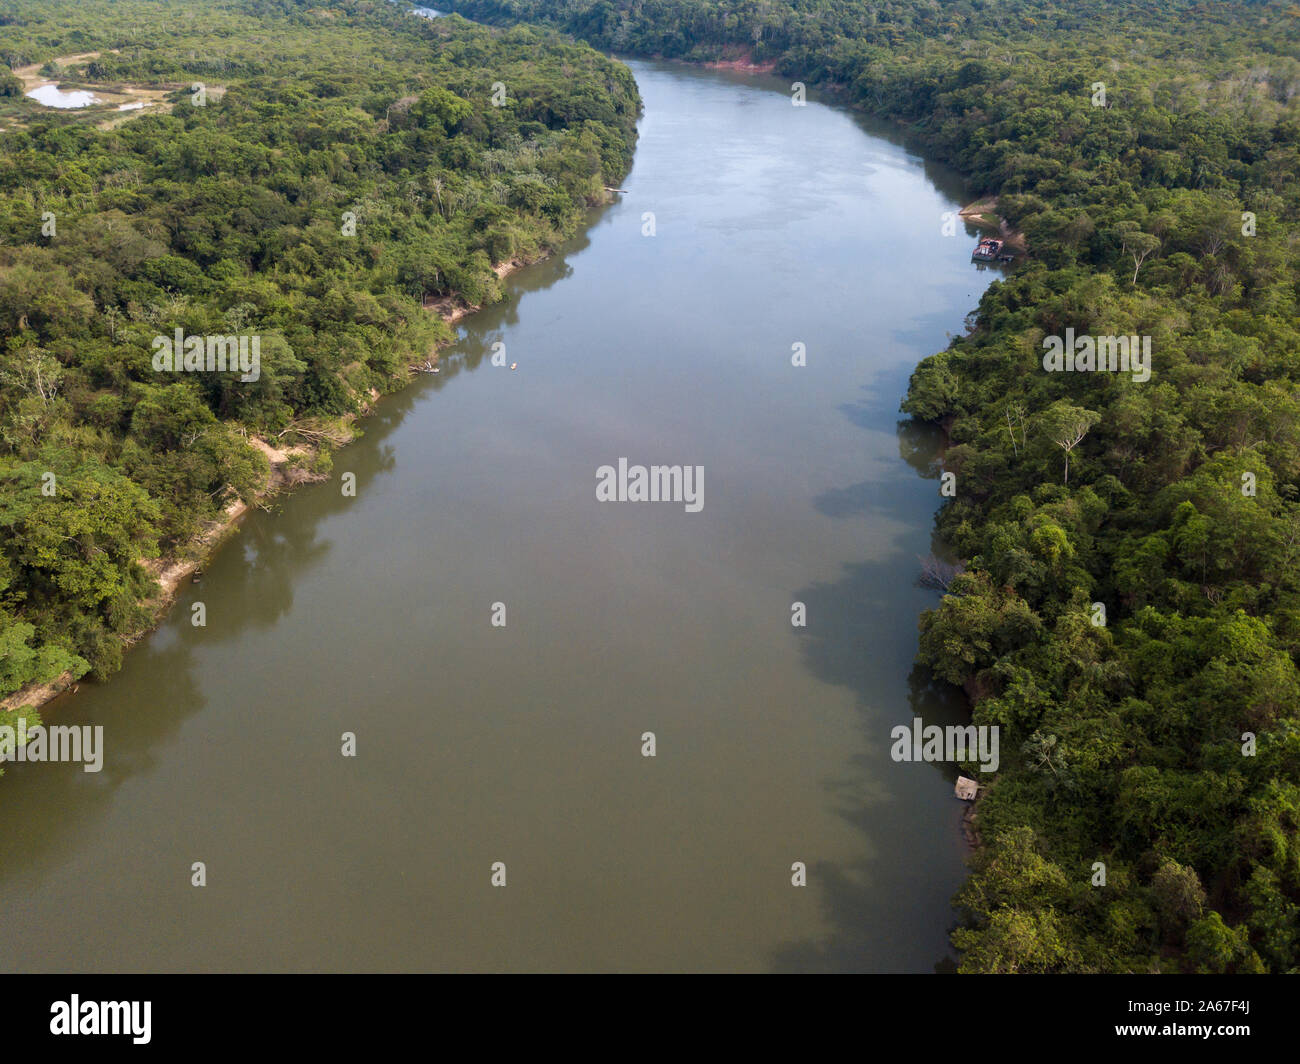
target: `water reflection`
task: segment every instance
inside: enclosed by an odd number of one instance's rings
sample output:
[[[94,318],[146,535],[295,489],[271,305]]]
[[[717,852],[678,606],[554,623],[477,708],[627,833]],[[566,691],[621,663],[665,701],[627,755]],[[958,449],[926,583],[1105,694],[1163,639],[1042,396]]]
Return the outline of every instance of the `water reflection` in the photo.
[[[162,645],[152,640],[131,651],[121,677],[124,685],[143,677],[168,677],[165,690],[146,712],[136,712],[139,706],[108,703],[94,697],[94,684],[82,695],[65,695],[44,706],[41,714],[47,723],[104,727],[105,756],[99,773],[87,773],[79,763],[46,763],[9,766],[0,784],[4,797],[6,830],[0,835],[0,884],[35,882],[44,873],[67,862],[67,854],[94,842],[100,823],[119,791],[136,776],[151,774],[186,720],[204,708],[207,702],[191,675],[192,649],[184,640],[171,640]],[[6,921],[21,918],[6,907]],[[6,891],[7,899],[18,896]]]
[[[898,806],[908,795],[895,782],[900,771],[925,770],[921,765],[892,763],[887,754],[891,728],[910,722],[896,693],[898,655],[915,652],[915,629],[906,630],[915,617],[902,616],[886,636],[879,618],[899,612],[897,585],[908,571],[919,574],[919,559],[896,557],[847,565],[838,580],[806,586],[792,594],[818,622],[798,630],[805,665],[823,682],[852,690],[863,736],[862,751],[849,757],[846,772],[824,781],[838,814],[863,836],[868,858],[847,862],[819,861],[810,866],[810,877],[819,884],[821,909],[833,932],[813,940],[787,943],[773,955],[777,971],[806,972],[881,970],[880,959],[905,954],[910,943],[909,921],[900,912],[882,920],[880,897],[923,898],[928,911],[936,911],[948,900],[941,892],[955,888],[954,878],[917,883],[915,866],[890,856],[905,851],[908,842],[899,827],[915,817]],[[812,501],[816,510],[838,521],[869,515],[907,526],[916,524],[915,499],[901,489],[895,476],[823,492]],[[969,712],[960,691],[936,679],[923,666],[914,666],[907,677],[906,704],[911,716],[939,726],[969,722]],[[898,455],[922,478],[937,479],[944,442],[940,429],[908,420],[897,422]],[[855,427],[877,431],[890,390],[863,389],[871,398],[840,405],[840,411]],[[959,771],[955,764],[935,763],[929,767],[954,784]],[[941,814],[951,828],[963,811],[957,802]],[[935,958],[934,971],[951,970],[953,959],[947,954]],[[893,653],[884,645],[892,639],[898,644]]]

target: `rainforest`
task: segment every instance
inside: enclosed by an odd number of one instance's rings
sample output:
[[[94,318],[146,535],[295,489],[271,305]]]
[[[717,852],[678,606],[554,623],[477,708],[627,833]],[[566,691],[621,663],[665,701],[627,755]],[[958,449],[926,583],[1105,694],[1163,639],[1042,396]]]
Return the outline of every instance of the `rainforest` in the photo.
[[[446,966],[786,970],[918,970],[947,948],[960,973],[1300,973],[1300,8],[1286,0],[444,0],[445,18],[419,18],[389,0],[21,1],[0,17],[0,726],[36,725],[40,703],[80,682],[94,699],[155,689],[122,665],[196,638],[164,610],[197,594],[168,575],[201,567],[246,510],[250,560],[224,550],[225,586],[283,663],[308,642],[283,588],[263,613],[241,580],[316,580],[331,550],[272,525],[297,500],[330,529],[341,459],[406,485],[370,523],[385,539],[348,538],[356,568],[331,575],[332,655],[292,675],[323,674],[380,621],[378,605],[428,583],[412,650],[375,643],[350,695],[404,708],[418,732],[430,690],[456,708],[433,718],[469,760],[495,751],[517,774],[510,812],[460,804],[469,782],[425,797],[484,828],[520,823],[520,849],[543,845],[532,817],[560,802],[599,842],[550,826],[563,853],[599,852],[632,905],[663,905],[672,934],[588,942],[551,908],[531,911],[512,938],[443,946]],[[688,902],[653,873],[685,848],[714,887],[735,868],[790,867],[801,837],[824,847],[822,912],[796,915],[758,886],[748,925],[697,882]],[[592,507],[591,473],[620,452],[709,474],[711,496],[679,526],[681,508]],[[952,759],[950,776],[888,762],[891,728],[918,726],[991,730],[997,756]],[[170,336],[258,342],[258,372],[155,372],[151,343]],[[1020,250],[997,272],[954,260],[939,225],[961,200],[965,216]],[[667,771],[680,737],[672,816],[632,767],[607,768],[609,715]],[[527,705],[560,728],[568,765],[541,734],[493,747],[470,723],[491,704],[482,726],[509,737]],[[625,850],[612,811],[659,809],[657,861]],[[957,774],[971,782],[969,870],[957,875],[957,813],[947,806]],[[275,689],[253,671],[240,695],[178,697],[194,720]],[[513,578],[508,655],[493,658],[478,639]],[[42,81],[99,96],[92,107],[47,108],[26,94]],[[907,880],[908,845],[885,835],[884,795],[925,843]],[[379,934],[376,965],[419,966],[410,943]],[[557,374],[526,407],[495,381],[536,382],[541,362]],[[218,691],[223,681],[184,660],[178,690]],[[212,965],[295,964],[295,952],[262,956],[214,953]],[[612,908],[599,887],[568,882],[596,912]],[[784,776],[806,756],[819,793]],[[493,343],[509,344],[512,374],[483,356]]]

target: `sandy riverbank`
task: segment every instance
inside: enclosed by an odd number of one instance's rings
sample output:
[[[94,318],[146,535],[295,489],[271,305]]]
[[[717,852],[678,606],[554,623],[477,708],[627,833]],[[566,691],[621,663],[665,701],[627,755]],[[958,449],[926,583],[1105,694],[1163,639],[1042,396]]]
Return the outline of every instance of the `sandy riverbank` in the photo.
[[[248,444],[266,457],[269,467],[266,485],[251,503],[237,498],[225,508],[220,519],[207,523],[205,528],[177,554],[141,562],[157,583],[157,593],[146,602],[153,610],[149,625],[123,639],[124,646],[129,648],[156,628],[166,616],[183,582],[207,563],[252,508],[278,493],[321,478],[307,474],[292,461],[313,454],[313,449],[302,445],[282,449],[262,437],[249,435]],[[0,700],[0,712],[22,708],[41,708],[61,695],[77,689],[76,678],[68,671],[53,679],[25,687]],[[482,309],[482,305],[469,304],[456,295],[424,303],[426,309],[438,314],[450,326],[470,314]],[[517,258],[492,267],[498,278],[503,279],[519,269],[549,257],[549,250],[531,259]],[[360,416],[369,415],[382,393],[372,390]],[[437,351],[430,355],[430,364],[437,365]],[[424,367],[411,367],[419,373]]]
[[[452,325],[468,315],[484,308],[482,304],[470,304],[458,295],[454,294],[433,299],[426,298],[423,305],[426,310],[436,313],[448,324]],[[493,270],[499,279],[503,279],[517,270],[548,258],[551,253],[548,249],[541,255],[531,258],[518,258],[493,266]],[[434,359],[436,364],[436,353]]]
[[[1019,254],[1024,254],[1027,250],[1026,240],[1021,232],[1011,229],[1007,222],[998,213],[998,202],[996,198],[986,198],[967,205],[958,212],[959,216],[980,228],[996,230],[1006,246]]]
[[[733,71],[742,73],[765,74],[775,73],[776,65],[776,60],[756,61],[751,51],[746,49],[734,54],[730,51],[724,51],[724,58],[705,62],[701,65],[708,69]]]

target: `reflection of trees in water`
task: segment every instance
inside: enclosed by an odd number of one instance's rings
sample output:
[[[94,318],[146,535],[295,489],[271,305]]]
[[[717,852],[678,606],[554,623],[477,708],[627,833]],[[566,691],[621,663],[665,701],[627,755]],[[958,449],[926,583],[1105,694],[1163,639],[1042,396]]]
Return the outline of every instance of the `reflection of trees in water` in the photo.
[[[387,440],[418,402],[442,388],[463,369],[475,369],[491,351],[491,344],[517,323],[519,294],[548,288],[573,270],[558,256],[509,279],[512,297],[467,321],[466,337],[444,357],[440,375],[425,375],[409,387],[382,398],[371,415],[357,423],[362,437],[335,455],[333,479],[284,494],[271,503],[270,512],[254,511],[213,558],[200,584],[185,584],[160,631],[142,640],[128,652],[122,671],[104,685],[82,682],[81,691],[50,704],[43,711],[47,724],[103,726],[105,754],[101,772],[88,774],[78,762],[10,765],[0,784],[5,829],[0,832],[0,883],[6,920],[22,921],[21,895],[29,882],[39,883],[83,851],[94,848],[123,783],[155,771],[185,722],[208,704],[196,680],[195,650],[226,645],[252,627],[265,630],[278,622],[292,607],[294,590],[307,570],[324,560],[332,546],[320,536],[321,521],[356,503],[339,492],[339,472],[354,471],[361,483],[372,482],[396,469],[396,450]],[[191,605],[200,600],[208,606],[207,627],[197,628],[189,623]],[[565,254],[580,250],[590,242],[584,237],[565,246]],[[0,950],[0,969],[9,962]]]
[[[426,375],[431,390],[440,391],[462,372],[477,370],[482,364],[490,365],[493,343],[504,340],[506,332],[519,323],[519,306],[524,296],[534,292],[544,291],[572,274],[573,269],[567,258],[585,249],[590,243],[590,236],[585,233],[563,245],[560,253],[509,276],[504,283],[507,293],[503,300],[471,315],[460,322],[462,334],[456,342],[439,352],[439,373]],[[588,225],[593,224],[601,210],[588,219]],[[513,361],[507,348],[506,363]]]
[[[47,725],[103,726],[104,758],[99,773],[86,773],[80,763],[48,763],[9,766],[0,784],[0,801],[4,807],[5,830],[0,833],[0,885],[18,877],[42,874],[64,863],[94,833],[121,786],[137,774],[154,771],[163,745],[176,737],[183,722],[204,707],[206,701],[192,676],[192,652],[186,640],[171,641],[161,650],[153,640],[134,647],[121,674],[107,685],[96,685],[45,707],[43,714]]]
[[[943,444],[943,432],[937,425],[906,420],[898,422],[897,429],[900,457],[921,477],[927,479],[939,479]]]
[[[276,624],[292,607],[294,589],[308,568],[324,560],[332,545],[319,537],[320,522],[356,502],[339,492],[339,472],[354,471],[360,482],[372,481],[395,470],[396,450],[386,441],[427,390],[420,381],[378,402],[373,414],[359,422],[362,437],[336,454],[333,480],[286,493],[271,503],[270,512],[254,511],[212,560],[201,584],[184,584],[161,632],[142,640],[127,652],[123,670],[103,685],[83,681],[80,692],[51,703],[43,711],[48,724],[104,725],[106,754],[100,773],[86,773],[80,764],[12,765],[0,781],[0,802],[4,806],[5,830],[0,833],[0,884],[20,875],[39,874],[66,860],[104,815],[122,782],[154,767],[164,743],[175,736],[182,722],[206,705],[193,676],[195,648],[220,646],[253,627],[264,629]],[[197,628],[189,623],[190,606],[199,600],[208,604],[207,627]]]
[[[182,639],[187,642],[202,642],[209,646],[236,637],[248,627],[269,628],[281,619],[293,605],[293,587],[306,569],[324,559],[332,545],[317,538],[316,521],[303,520],[296,513],[292,518],[261,514],[246,524],[239,537],[243,553],[242,563],[222,566],[206,578],[210,584],[219,582],[219,613],[235,622],[223,625],[214,609],[207,629],[194,629],[182,624]]]
[[[927,726],[932,724],[943,728],[970,724],[971,715],[967,701],[962,691],[935,677],[927,667],[918,664],[913,666],[909,678],[909,701],[913,715],[921,717]],[[943,762],[933,763],[949,783],[955,784],[960,772],[956,764]]]
[[[13,765],[0,781],[6,828],[0,835],[0,884],[17,875],[40,874],[67,859],[97,825],[123,781],[153,768],[165,743],[179,731],[180,724],[207,703],[194,678],[194,652],[231,642],[252,628],[269,629],[291,609],[294,590],[307,569],[324,560],[332,545],[319,537],[320,522],[356,502],[340,493],[337,473],[350,469],[364,482],[390,473],[396,465],[395,449],[386,440],[421,396],[418,385],[388,397],[362,425],[363,437],[335,454],[335,479],[280,496],[267,512],[252,512],[212,561],[200,584],[184,584],[160,632],[142,640],[127,652],[122,671],[102,685],[83,681],[80,692],[50,704],[43,712],[48,724],[103,726],[106,753],[100,773],[86,773],[80,764]],[[208,608],[205,628],[189,624],[191,605],[201,600]]]
[[[836,519],[870,513],[906,524],[914,518],[906,508],[899,482],[895,480],[862,481],[844,488],[830,489],[817,496],[812,503],[819,512]],[[899,456],[922,478],[937,480],[941,472],[942,432],[935,426],[904,421],[898,423]],[[865,420],[860,421],[858,407],[847,405],[840,408],[856,423],[872,428]]]
[[[342,495],[339,478],[344,471],[355,473],[359,484],[372,484],[396,469],[396,449],[385,440],[397,429],[418,400],[422,390],[417,384],[379,403],[374,413],[360,423],[362,437],[335,453],[331,480],[280,495],[265,512],[254,513],[245,521],[204,578],[204,586],[216,586],[221,602],[221,614],[238,622],[225,629],[216,615],[210,616],[205,630],[182,626],[181,639],[210,645],[243,626],[267,628],[278,622],[292,607],[294,589],[308,570],[323,561],[333,545],[319,538],[319,523],[356,503],[354,498]],[[187,610],[190,602],[204,598],[196,586],[174,607],[178,611]],[[238,560],[232,562],[226,552],[234,552]]]
[[[179,623],[173,627],[182,644],[213,646],[249,627],[270,628],[292,608],[294,589],[308,570],[325,559],[332,546],[319,538],[319,523],[356,502],[339,491],[340,473],[355,472],[359,484],[372,484],[396,469],[396,450],[387,440],[420,400],[441,389],[463,369],[475,369],[508,328],[516,323],[520,293],[545,289],[571,274],[573,268],[558,255],[507,279],[513,290],[509,298],[474,316],[474,326],[452,350],[452,358],[444,358],[440,375],[425,375],[410,386],[380,399],[371,415],[357,422],[361,437],[335,454],[331,481],[305,486],[275,498],[266,512],[253,512],[222,550],[200,586],[185,587],[173,610],[173,618],[188,611],[191,603],[205,599],[202,587],[216,587],[222,609],[209,615],[206,629]],[[584,236],[565,245],[565,255],[586,248],[590,239]]]
[[[814,499],[814,508],[827,516],[838,519],[869,513],[907,524],[912,517],[905,509],[899,482],[894,479],[878,479],[826,491]],[[920,476],[929,479],[938,479],[941,469],[940,463],[943,439],[942,431],[935,426],[914,422],[910,420],[896,422],[896,431],[900,457]],[[873,394],[867,398],[839,405],[838,409],[852,424],[869,431],[878,431],[882,421],[890,415],[884,402]]]
[[[969,715],[959,692],[931,678],[926,670],[913,666],[907,680],[906,713],[897,665],[915,652],[917,618],[902,586],[913,584],[918,567],[910,555],[847,565],[838,579],[795,590],[790,598],[806,603],[810,624],[797,631],[805,667],[820,681],[852,691],[859,713],[864,751],[849,758],[843,775],[824,782],[837,812],[863,837],[868,858],[854,863],[809,862],[809,883],[815,884],[831,931],[818,940],[788,943],[773,954],[773,968],[782,971],[879,970],[915,953],[915,927],[896,909],[897,899],[915,899],[920,910],[935,903],[932,886],[916,881],[917,871],[908,861],[910,820],[885,782],[891,767],[889,730],[920,714],[927,724],[968,723]],[[907,525],[915,522],[914,504],[898,481],[861,483],[823,493],[812,502],[817,511],[837,519],[869,513]],[[935,477],[942,436],[936,429],[907,422],[898,423],[899,456],[922,477]],[[855,424],[874,429],[879,422],[862,417],[855,405],[840,408]],[[932,766],[945,780],[956,780],[957,766],[939,763]],[[947,959],[936,958],[936,968],[943,968]]]
[[[896,483],[864,481],[845,488],[828,489],[814,499],[814,507],[820,512],[832,518],[842,518],[869,513],[880,515],[886,514],[902,519],[906,516],[898,513],[898,492]]]
[[[944,433],[938,426],[906,420],[898,422],[897,429],[900,456],[920,477],[930,480],[938,480],[943,470]],[[930,555],[939,561],[951,562],[956,560],[950,549],[940,536],[938,530],[938,506],[936,502],[935,514],[930,537]]]

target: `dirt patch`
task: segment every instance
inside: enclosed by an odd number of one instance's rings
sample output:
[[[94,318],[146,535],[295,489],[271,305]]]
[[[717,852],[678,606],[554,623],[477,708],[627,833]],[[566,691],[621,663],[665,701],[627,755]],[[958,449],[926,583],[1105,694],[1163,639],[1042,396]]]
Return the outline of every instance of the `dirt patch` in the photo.
[[[756,61],[751,50],[746,49],[738,52],[731,50],[724,51],[724,57],[713,61],[707,61],[702,65],[709,69],[722,70],[753,74],[769,74],[776,71],[776,60]]]
[[[48,702],[72,686],[74,678],[72,672],[66,672],[46,683],[23,688],[0,701],[0,710],[9,711],[25,707],[38,707]]]
[[[1028,250],[1024,234],[1011,228],[998,212],[998,202],[996,198],[986,198],[965,206],[958,212],[960,217],[970,222],[978,228],[995,231],[1003,241],[1006,248],[1019,254],[1024,254]]]
[[[978,223],[997,225],[997,216],[996,212],[997,202],[996,198],[988,198],[976,201],[960,209],[959,214],[962,218]]]
[[[107,101],[117,104],[119,111],[98,123],[98,128],[106,130],[114,128],[164,104],[168,95],[177,89],[186,87],[179,85],[172,87],[150,87],[134,85],[125,85],[111,95],[122,97]],[[100,95],[107,96],[110,94],[105,89]]]
[[[48,81],[39,76],[39,72],[44,63],[39,63],[13,69],[13,73],[24,81],[25,90]],[[62,67],[68,66],[98,57],[103,53],[99,51],[93,51],[56,58],[52,61]],[[118,54],[119,50],[113,49],[110,53]]]
[[[168,102],[166,97],[174,92],[192,88],[189,82],[163,83],[148,85],[128,83],[98,83],[79,78],[73,72],[55,81],[39,73],[44,64],[31,64],[14,70],[14,74],[22,80],[24,94],[44,86],[69,86],[94,93],[95,102],[84,108],[70,109],[69,113],[88,113],[98,117],[97,127],[104,130],[113,129],[132,119],[154,111]],[[61,67],[70,68],[101,55],[100,50],[59,57],[52,61]],[[204,90],[209,100],[219,101],[227,90],[227,86],[207,85]],[[120,50],[112,49],[111,54],[117,54]]]
[[[249,510],[248,504],[237,498],[224,509],[221,519],[207,523],[205,528],[189,546],[189,551],[197,556],[187,559],[162,558],[146,560],[143,565],[153,575],[162,593],[157,601],[160,608],[164,608],[172,601],[182,580],[194,573],[201,566],[201,561]],[[138,639],[143,632],[127,642],[129,646]]]
[[[438,297],[425,296],[423,303],[424,309],[437,314],[450,326],[470,314],[482,309],[481,305],[470,304],[457,294]],[[498,279],[503,279],[517,270],[545,259],[551,253],[547,251],[540,256],[529,260],[518,258],[492,266],[493,270]],[[436,364],[436,353],[431,356],[431,362]]]

